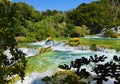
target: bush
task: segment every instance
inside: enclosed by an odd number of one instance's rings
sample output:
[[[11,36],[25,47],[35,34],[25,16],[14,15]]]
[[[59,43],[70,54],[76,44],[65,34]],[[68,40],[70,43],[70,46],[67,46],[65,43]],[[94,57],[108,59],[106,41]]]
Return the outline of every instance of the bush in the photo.
[[[106,30],[104,34],[106,37],[117,38],[118,36],[118,35],[115,31],[114,33],[112,29],[107,29],[109,30]]]
[[[35,38],[31,37],[26,37],[25,42],[35,42],[37,40]]]
[[[80,45],[79,44],[79,42],[80,38],[73,38],[69,40],[69,45],[74,46]]]
[[[90,47],[91,50],[96,51],[97,49],[97,48],[96,44],[92,44]]]
[[[84,25],[83,24],[80,28],[80,26],[76,26],[76,27],[73,31],[72,35],[70,36],[75,37],[84,37],[84,36],[89,34],[90,32],[90,30],[88,29],[89,28]]]
[[[15,38],[17,43],[21,43],[25,42],[26,37],[22,36],[17,37]]]
[[[68,41],[70,42],[79,42],[80,38],[73,38]]]

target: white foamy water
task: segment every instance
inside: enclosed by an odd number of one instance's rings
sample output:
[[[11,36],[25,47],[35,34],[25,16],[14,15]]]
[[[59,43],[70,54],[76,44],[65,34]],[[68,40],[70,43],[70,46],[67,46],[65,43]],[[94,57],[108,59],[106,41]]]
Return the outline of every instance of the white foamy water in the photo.
[[[22,52],[26,54],[26,58],[27,57],[33,56],[39,53],[39,49],[36,49],[32,48],[34,49],[23,47],[25,48],[19,48]]]
[[[45,45],[45,41],[46,42],[44,39],[43,41],[31,43],[28,44],[30,45]]]
[[[24,79],[22,83],[21,80],[20,80],[13,84],[44,84],[44,83],[40,81],[40,79],[46,76],[50,76],[55,72],[57,71],[54,70],[47,70],[49,71],[38,73],[40,72],[32,72],[34,73],[27,75]]]

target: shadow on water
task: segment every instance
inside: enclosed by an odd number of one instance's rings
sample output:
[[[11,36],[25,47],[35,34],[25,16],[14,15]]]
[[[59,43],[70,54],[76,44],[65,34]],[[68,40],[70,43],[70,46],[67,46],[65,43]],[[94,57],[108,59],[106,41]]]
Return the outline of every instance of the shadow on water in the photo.
[[[41,83],[39,78],[35,79],[31,84],[43,84],[45,83]]]
[[[50,84],[48,83],[43,82],[39,79],[41,78],[37,78],[30,84]]]
[[[31,83],[32,84],[52,84],[49,82],[43,82],[39,79],[41,78],[38,78]]]

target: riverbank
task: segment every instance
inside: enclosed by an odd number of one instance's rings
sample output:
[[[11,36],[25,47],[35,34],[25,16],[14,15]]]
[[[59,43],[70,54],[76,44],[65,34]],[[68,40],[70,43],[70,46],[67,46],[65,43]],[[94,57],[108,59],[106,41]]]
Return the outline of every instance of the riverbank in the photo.
[[[80,45],[87,46],[91,46],[89,45],[96,44],[98,46],[110,49],[115,49],[116,51],[120,51],[120,39],[114,38],[80,38]],[[68,43],[71,38],[66,38],[62,37],[64,38],[53,38],[57,41],[59,41],[62,42],[60,41]]]
[[[115,49],[116,51],[120,51],[120,39],[105,39],[95,38],[97,39],[93,38],[80,38],[80,45],[84,46],[88,46],[94,44],[96,44],[98,46],[110,49]],[[40,45],[33,45],[35,46],[31,45],[31,46],[27,44],[29,43],[18,43],[18,47],[24,47],[31,48],[40,47]],[[68,43],[68,42],[70,38],[55,38],[55,40],[59,42],[63,42]]]
[[[119,39],[115,38],[80,38],[80,45],[87,46],[91,46],[89,45],[96,44],[98,46],[99,46],[110,49],[115,49],[116,51],[120,51],[120,39],[118,38]],[[62,37],[58,38],[53,38],[55,41],[68,43],[71,38],[67,37],[69,38],[65,37]],[[35,46],[31,45],[31,46],[26,43],[18,43],[18,47],[28,47],[29,48],[40,47],[40,45],[33,45]]]

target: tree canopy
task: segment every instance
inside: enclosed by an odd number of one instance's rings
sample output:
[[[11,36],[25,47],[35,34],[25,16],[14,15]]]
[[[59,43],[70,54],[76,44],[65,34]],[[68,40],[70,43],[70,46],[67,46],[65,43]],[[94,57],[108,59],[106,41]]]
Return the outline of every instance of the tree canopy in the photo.
[[[67,12],[67,14],[70,19],[71,20],[72,20],[74,24],[78,26],[85,25],[91,30],[91,33],[98,33],[104,28],[108,28],[115,27],[120,25],[120,21],[119,16],[120,18],[119,14],[120,16],[120,1],[118,0],[98,0],[100,1],[95,1],[89,4],[84,3],[80,5],[75,9]]]
[[[84,3],[81,4],[76,8],[72,10],[69,10],[64,12],[56,10],[51,10],[41,11],[41,12],[36,10],[31,6],[25,3],[21,2],[16,3],[12,2],[6,1],[1,0],[0,12],[0,23],[2,27],[6,26],[10,28],[13,28],[15,35],[15,37],[21,37],[21,36],[25,38],[24,42],[29,42],[34,41],[41,40],[45,39],[50,36],[53,37],[58,37],[62,36],[66,37],[70,36],[73,37],[77,36],[77,37],[81,36],[85,36],[87,34],[98,34],[98,33],[105,28],[110,29],[110,28],[119,26],[120,22],[120,4],[119,0],[101,0],[92,2],[88,4]],[[81,32],[80,29],[85,31],[83,31]],[[8,5],[3,4],[5,3],[8,4]],[[82,27],[84,25],[87,27]],[[11,22],[13,23],[15,24],[11,24]],[[21,39],[16,39],[19,40]],[[7,20],[6,18],[7,16]]]
[[[10,82],[10,81],[16,74],[21,77],[22,80],[25,74],[24,72],[26,64],[25,55],[24,53],[17,48],[17,44],[15,39],[15,35],[14,28],[12,26],[14,25],[13,20],[14,22],[12,11],[11,13],[11,9],[10,9],[13,4],[10,4],[12,3],[6,0],[2,1],[0,1],[0,83],[5,84],[9,82]]]

